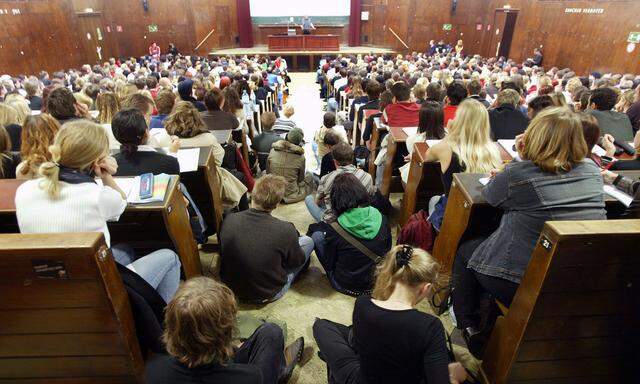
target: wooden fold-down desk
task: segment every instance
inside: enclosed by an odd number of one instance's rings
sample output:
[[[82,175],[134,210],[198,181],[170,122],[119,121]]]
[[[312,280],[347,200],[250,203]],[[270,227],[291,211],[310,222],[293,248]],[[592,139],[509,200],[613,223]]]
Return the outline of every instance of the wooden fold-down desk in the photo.
[[[336,35],[294,35],[290,36],[286,35],[270,35],[268,38],[268,47],[270,51],[334,51],[339,50],[339,42],[340,36]]]

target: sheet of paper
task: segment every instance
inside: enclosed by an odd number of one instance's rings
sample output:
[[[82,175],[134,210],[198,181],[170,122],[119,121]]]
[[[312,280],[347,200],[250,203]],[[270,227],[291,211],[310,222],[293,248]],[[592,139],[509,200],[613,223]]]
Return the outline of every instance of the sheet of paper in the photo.
[[[515,145],[515,140],[498,140],[498,143],[515,159],[518,155],[517,151],[514,149]]]
[[[177,154],[177,156],[180,166],[180,172],[192,172],[197,170],[199,160],[200,148],[191,148],[187,149],[180,149]]]
[[[592,149],[592,153],[596,155],[601,157],[606,155],[606,151],[603,148],[596,144]]]
[[[429,147],[430,148],[439,143],[442,140],[426,140],[426,142]]]
[[[403,128],[402,128],[404,132],[407,136],[412,136],[417,134],[418,127],[405,127]]]
[[[619,190],[613,186],[611,185],[604,185],[603,189],[606,194],[618,200],[619,201],[627,207],[629,207],[633,201],[633,197]]]
[[[41,114],[41,111],[39,110],[32,110],[31,113],[31,115],[36,116]]]
[[[480,178],[479,181],[483,186],[488,184],[490,180],[490,177],[483,177],[485,178]]]

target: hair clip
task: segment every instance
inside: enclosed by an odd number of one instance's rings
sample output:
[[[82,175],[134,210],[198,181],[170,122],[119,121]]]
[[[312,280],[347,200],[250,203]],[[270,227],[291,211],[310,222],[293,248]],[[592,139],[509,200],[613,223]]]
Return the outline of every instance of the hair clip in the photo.
[[[404,244],[402,247],[399,251],[397,251],[395,256],[396,258],[396,264],[398,268],[401,268],[407,265],[408,265],[413,253],[413,248],[409,245]]]

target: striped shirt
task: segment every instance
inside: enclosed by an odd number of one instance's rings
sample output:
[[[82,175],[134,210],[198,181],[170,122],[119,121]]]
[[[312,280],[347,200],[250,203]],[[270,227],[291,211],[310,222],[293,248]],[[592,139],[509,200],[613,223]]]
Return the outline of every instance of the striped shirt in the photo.
[[[326,208],[323,219],[324,222],[330,223],[336,220],[336,219],[331,209],[330,193],[334,181],[337,176],[344,173],[351,173],[358,179],[367,190],[372,197],[376,192],[376,188],[373,183],[373,180],[370,174],[359,168],[357,168],[353,165],[349,165],[347,166],[341,166],[329,174],[324,176],[320,181],[317,191],[316,201],[323,201]]]

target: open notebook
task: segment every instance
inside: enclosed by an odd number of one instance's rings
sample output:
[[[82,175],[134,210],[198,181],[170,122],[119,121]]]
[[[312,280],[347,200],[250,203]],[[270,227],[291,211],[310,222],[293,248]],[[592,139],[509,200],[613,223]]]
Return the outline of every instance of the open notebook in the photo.
[[[140,199],[139,193],[140,187],[140,176],[132,177],[120,177],[114,178],[116,184],[120,187],[127,197],[127,202],[131,204],[143,204],[164,201],[165,196],[167,191],[171,176],[166,174],[154,175],[153,197],[146,199]],[[102,185],[102,181],[96,178],[96,182],[100,185]]]

